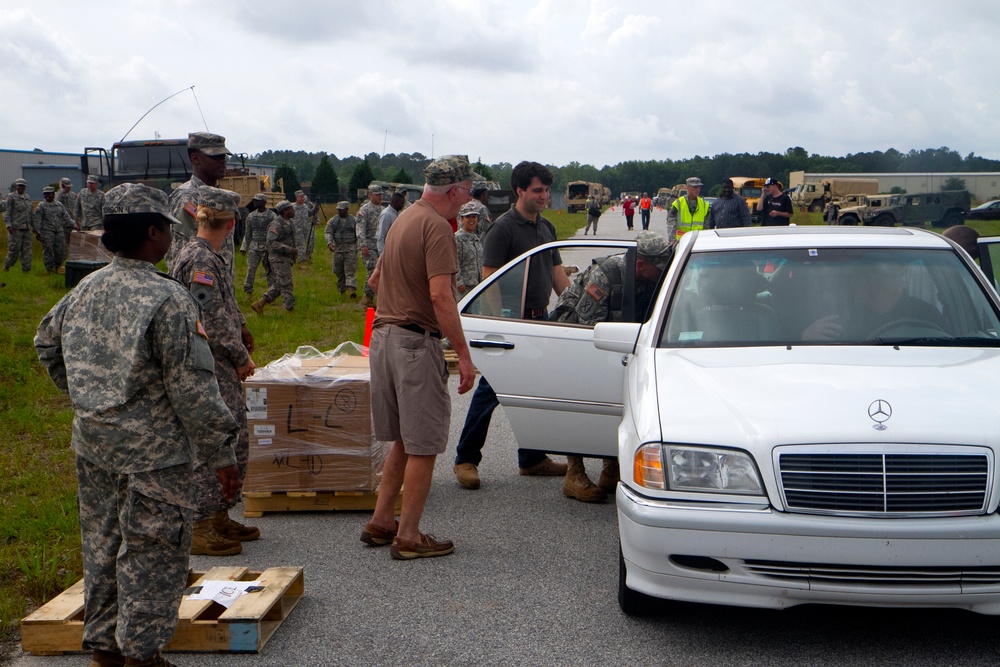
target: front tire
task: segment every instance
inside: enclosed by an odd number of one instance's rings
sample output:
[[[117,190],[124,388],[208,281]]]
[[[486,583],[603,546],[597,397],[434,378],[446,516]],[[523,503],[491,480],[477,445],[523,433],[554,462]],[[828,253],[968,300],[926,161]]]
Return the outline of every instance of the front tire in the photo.
[[[655,598],[628,588],[626,584],[627,571],[621,547],[619,547],[618,603],[622,612],[629,616],[642,616],[650,614],[659,600]]]
[[[841,216],[838,222],[839,225],[847,225],[856,226],[860,223],[860,219],[856,216],[852,214]]]

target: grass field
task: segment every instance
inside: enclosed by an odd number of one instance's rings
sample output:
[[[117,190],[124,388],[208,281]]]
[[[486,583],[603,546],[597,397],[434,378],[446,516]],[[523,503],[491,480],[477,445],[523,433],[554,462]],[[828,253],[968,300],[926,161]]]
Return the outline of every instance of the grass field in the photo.
[[[68,400],[55,389],[35,356],[32,340],[39,320],[66,292],[63,276],[46,275],[42,266],[40,249],[37,243],[32,272],[24,275],[17,266],[0,276],[0,372],[0,501],[0,640],[17,639],[19,621],[25,614],[64,589],[81,576],[80,546],[75,497],[76,488],[73,456],[69,446],[72,413]],[[317,229],[319,238],[311,267],[296,267],[294,275],[297,304],[294,314],[288,315],[279,304],[270,305],[262,317],[252,312],[241,294],[239,299],[258,346],[253,358],[260,366],[305,344],[327,351],[343,341],[363,341],[365,314],[358,304],[337,293],[330,265],[330,255],[322,241],[322,229]],[[585,225],[585,213],[553,214],[548,216],[557,229],[559,238],[566,238]],[[822,214],[797,213],[793,220],[798,224],[822,224]],[[1000,223],[975,223],[983,235],[1000,235]],[[245,259],[237,254],[236,271],[238,287],[245,274]],[[364,267],[359,265],[359,285],[364,279]],[[258,296],[262,291],[263,277],[258,275]],[[5,237],[0,252],[6,253]]]

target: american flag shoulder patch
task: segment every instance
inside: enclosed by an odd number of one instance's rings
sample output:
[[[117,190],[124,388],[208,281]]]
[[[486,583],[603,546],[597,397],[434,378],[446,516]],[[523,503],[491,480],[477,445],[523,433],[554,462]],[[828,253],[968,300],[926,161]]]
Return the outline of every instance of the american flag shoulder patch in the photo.
[[[206,330],[205,330],[201,321],[197,319],[196,324],[196,329],[198,334],[207,340],[208,338]]]
[[[604,296],[604,292],[595,284],[592,284],[587,287],[586,292],[588,295],[596,301],[600,301]]]
[[[214,274],[209,273],[202,271],[195,271],[192,282],[208,286],[214,286],[215,280]]]

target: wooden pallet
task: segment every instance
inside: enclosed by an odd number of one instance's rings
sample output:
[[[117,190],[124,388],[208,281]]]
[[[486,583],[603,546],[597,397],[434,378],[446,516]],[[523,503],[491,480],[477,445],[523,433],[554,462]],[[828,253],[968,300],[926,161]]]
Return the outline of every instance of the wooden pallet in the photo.
[[[457,353],[450,349],[443,352],[448,368],[450,374],[458,374],[458,360]],[[474,372],[478,374],[478,369],[474,368]]]
[[[243,492],[244,517],[261,517],[266,512],[315,511],[349,511],[374,510],[378,492],[335,491],[298,491],[296,492]],[[397,512],[401,509],[402,493],[397,497],[395,508]]]
[[[188,586],[197,586],[202,581],[254,581],[261,589],[241,596],[228,609],[211,600],[194,600],[185,595],[179,609],[179,620],[175,635],[165,651],[258,653],[304,595],[303,569],[299,567],[275,567],[256,573],[245,567],[216,567],[204,572],[189,571]],[[60,655],[64,653],[82,652],[84,595],[82,579],[21,621],[21,641],[23,650],[38,655]]]

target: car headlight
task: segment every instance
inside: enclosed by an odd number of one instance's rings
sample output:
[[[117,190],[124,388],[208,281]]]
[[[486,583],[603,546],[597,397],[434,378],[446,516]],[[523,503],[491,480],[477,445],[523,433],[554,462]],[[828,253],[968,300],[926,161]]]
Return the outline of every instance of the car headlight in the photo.
[[[752,458],[745,453],[732,450],[659,444],[654,442],[638,449],[634,461],[634,477],[636,484],[650,489],[753,495],[763,495],[763,486]]]

